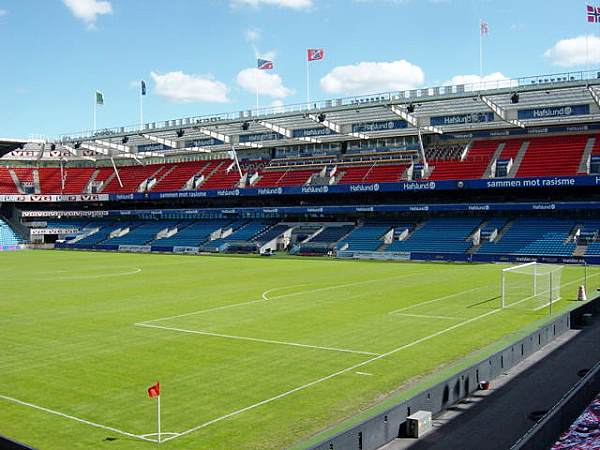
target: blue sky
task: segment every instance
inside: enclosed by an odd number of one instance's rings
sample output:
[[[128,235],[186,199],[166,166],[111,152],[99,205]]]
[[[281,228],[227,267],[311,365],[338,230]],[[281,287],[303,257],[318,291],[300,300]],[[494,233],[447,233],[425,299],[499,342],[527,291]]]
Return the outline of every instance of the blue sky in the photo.
[[[311,96],[313,100],[437,85],[451,81],[476,80],[479,73],[479,19],[489,22],[490,34],[484,38],[484,75],[513,77],[584,69],[600,66],[600,24],[586,24],[585,0],[165,0],[0,0],[0,137],[28,137],[34,133],[49,136],[92,128],[93,96],[97,88],[105,93],[106,104],[98,109],[98,128],[137,124],[139,120],[139,79],[145,79],[149,89],[143,105],[146,122],[254,108],[257,82],[262,106],[298,103],[306,99],[305,49],[325,47],[325,61],[311,63]],[[257,55],[274,59],[275,71],[257,74],[254,68]]]

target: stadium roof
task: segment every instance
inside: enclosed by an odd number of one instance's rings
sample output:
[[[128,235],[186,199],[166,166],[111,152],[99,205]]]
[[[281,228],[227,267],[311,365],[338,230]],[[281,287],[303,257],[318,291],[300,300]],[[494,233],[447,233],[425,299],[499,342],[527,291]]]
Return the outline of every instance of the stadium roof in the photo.
[[[23,147],[27,142],[27,141],[20,139],[0,138],[0,158],[6,154]]]
[[[588,71],[503,80],[472,85],[445,86],[322,101],[282,107],[173,120],[73,134],[56,139],[50,149],[65,152],[70,158],[151,157],[193,152],[214,153],[229,151],[233,147],[238,150],[277,147],[313,143],[326,143],[414,135],[418,133],[453,133],[470,131],[589,122],[600,120],[600,72]],[[573,107],[587,104],[587,113],[579,115],[521,117],[520,111],[547,108]],[[56,158],[56,153],[51,153],[42,149],[43,158]],[[467,116],[454,121],[447,118]]]

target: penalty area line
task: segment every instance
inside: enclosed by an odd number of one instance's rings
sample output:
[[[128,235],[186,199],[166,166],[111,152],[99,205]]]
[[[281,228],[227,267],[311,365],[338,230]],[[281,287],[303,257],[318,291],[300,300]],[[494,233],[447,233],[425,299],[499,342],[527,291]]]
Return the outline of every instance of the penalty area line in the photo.
[[[0,394],[0,399],[10,402],[42,411],[51,414],[75,421],[81,423],[94,427],[102,429],[130,437],[150,442],[157,442],[156,440],[150,439],[143,435],[139,435],[105,425],[100,424],[84,419],[64,413],[48,408],[31,403],[20,400],[15,398]]]
[[[166,438],[163,443],[194,432],[226,419],[233,417],[277,400],[284,398],[295,393],[350,372],[354,371],[366,365],[422,343],[454,330],[504,310],[502,308],[498,308],[475,317],[456,324],[432,334],[406,344],[381,355],[375,356],[365,361],[361,362],[305,384],[262,401],[222,416],[179,433],[179,435]]]
[[[193,330],[155,325],[144,323],[137,323],[133,326],[148,328],[152,328],[183,333],[193,334],[216,337],[228,339],[249,341],[263,343],[297,347],[315,349],[329,351],[358,354],[370,356],[376,356],[381,355],[378,353],[332,347],[318,346],[298,343],[257,338],[231,335],[203,331],[201,330]]]

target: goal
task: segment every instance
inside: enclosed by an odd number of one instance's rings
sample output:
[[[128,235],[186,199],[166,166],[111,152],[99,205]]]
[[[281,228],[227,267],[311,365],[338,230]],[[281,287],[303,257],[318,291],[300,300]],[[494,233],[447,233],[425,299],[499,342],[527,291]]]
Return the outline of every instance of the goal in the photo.
[[[560,299],[561,277],[563,266],[550,264],[545,264],[534,262],[523,264],[503,269],[501,279],[501,291],[502,307],[507,308],[519,306],[526,309],[539,310],[554,303]]]

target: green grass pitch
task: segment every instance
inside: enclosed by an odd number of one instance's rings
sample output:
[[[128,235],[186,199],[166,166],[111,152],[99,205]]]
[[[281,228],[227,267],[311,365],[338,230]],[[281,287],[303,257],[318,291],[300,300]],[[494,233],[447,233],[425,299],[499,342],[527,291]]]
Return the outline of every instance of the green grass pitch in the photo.
[[[489,349],[549,319],[548,307],[536,311],[525,302],[511,309],[499,309],[500,265],[357,262],[320,259],[233,257],[201,257],[78,252],[25,251],[0,253],[0,433],[44,450],[81,449],[155,449],[156,429],[156,400],[147,398],[146,388],[159,379],[161,384],[162,448],[205,450],[302,448],[314,435],[393,397],[483,349]],[[562,300],[553,305],[556,312],[575,306],[576,287],[582,283],[582,267],[565,267],[562,276]],[[591,287],[600,282],[595,270],[588,275]]]

